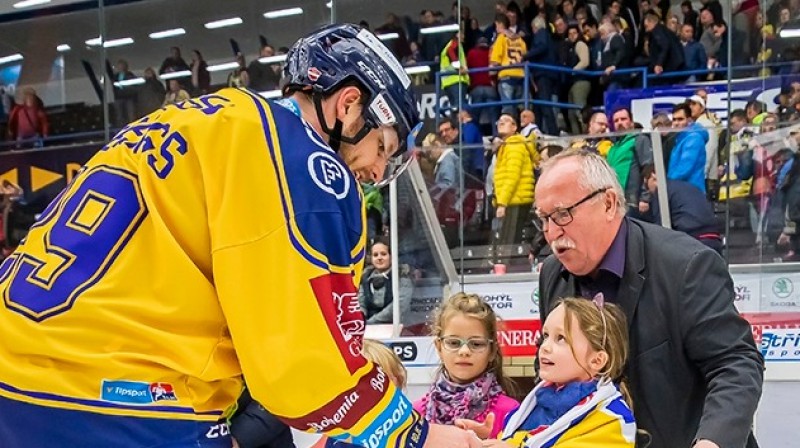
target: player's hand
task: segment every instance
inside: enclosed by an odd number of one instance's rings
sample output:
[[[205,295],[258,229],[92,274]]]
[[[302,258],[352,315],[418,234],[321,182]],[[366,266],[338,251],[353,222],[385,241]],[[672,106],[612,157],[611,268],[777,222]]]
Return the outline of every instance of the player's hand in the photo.
[[[495,414],[490,412],[486,417],[485,421],[482,423],[469,419],[456,419],[454,423],[457,427],[467,430],[472,430],[480,439],[486,439],[490,437],[494,426]]]
[[[721,448],[717,444],[709,440],[705,439],[704,440],[700,440],[692,447],[695,448]]]
[[[489,440],[485,440],[483,441],[481,446],[483,447],[494,448],[513,448],[513,445],[511,445],[505,442],[495,439],[491,439]]]
[[[780,246],[784,246],[789,244],[790,242],[790,236],[784,233],[781,233],[777,240],[777,244]]]
[[[479,448],[483,446],[481,440],[472,432],[461,429],[454,426],[449,426],[437,424],[430,424],[427,437],[423,448]]]
[[[500,219],[504,218],[505,216],[506,211],[506,207],[504,206],[498,206],[496,210],[496,217]]]
[[[644,201],[640,201],[639,204],[638,208],[641,213],[645,213],[649,211],[649,203]]]
[[[239,445],[236,439],[234,438],[232,438],[232,448],[239,448]]]

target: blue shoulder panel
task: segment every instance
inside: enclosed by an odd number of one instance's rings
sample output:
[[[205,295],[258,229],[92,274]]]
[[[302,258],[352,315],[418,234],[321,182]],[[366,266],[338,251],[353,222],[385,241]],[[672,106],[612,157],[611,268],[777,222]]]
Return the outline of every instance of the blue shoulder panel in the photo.
[[[362,195],[353,175],[339,156],[294,113],[283,106],[267,102],[248,91],[261,115],[264,133],[276,176],[280,183],[282,204],[293,246],[312,263],[326,269],[345,269],[349,272],[351,264],[357,263],[364,257],[364,248],[360,247],[364,225],[362,218]]]

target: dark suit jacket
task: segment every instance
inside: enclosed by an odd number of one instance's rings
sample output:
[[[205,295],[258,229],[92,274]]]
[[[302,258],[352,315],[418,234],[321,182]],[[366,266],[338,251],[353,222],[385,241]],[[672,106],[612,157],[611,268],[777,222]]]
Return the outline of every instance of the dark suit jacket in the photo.
[[[763,378],[763,359],[755,345],[749,324],[739,315],[734,306],[733,283],[723,259],[715,252],[687,235],[627,218],[628,228],[625,268],[616,303],[622,307],[629,322],[630,350],[625,373],[631,388],[638,427],[649,432],[652,438],[651,448],[690,448],[696,439],[710,439],[723,448],[739,448],[757,445],[750,432],[753,416],[761,394]],[[575,277],[562,268],[561,263],[551,255],[544,263],[540,277],[540,314],[543,321],[559,297],[581,296]]]

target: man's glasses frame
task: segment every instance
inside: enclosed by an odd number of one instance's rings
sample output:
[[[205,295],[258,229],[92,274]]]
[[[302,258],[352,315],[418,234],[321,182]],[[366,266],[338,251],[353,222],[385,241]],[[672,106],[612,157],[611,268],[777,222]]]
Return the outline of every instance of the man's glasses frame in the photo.
[[[592,192],[569,207],[561,208],[557,208],[552,212],[546,215],[535,214],[536,219],[534,219],[534,223],[538,230],[542,231],[546,230],[549,222],[551,221],[560,227],[563,227],[571,223],[574,219],[572,211],[582,204],[592,199],[598,195],[607,191],[611,187],[603,187]]]

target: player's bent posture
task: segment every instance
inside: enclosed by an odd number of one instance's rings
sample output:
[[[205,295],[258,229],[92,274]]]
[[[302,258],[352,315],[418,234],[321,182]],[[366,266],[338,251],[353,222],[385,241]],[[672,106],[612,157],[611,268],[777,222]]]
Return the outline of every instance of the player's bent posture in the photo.
[[[241,391],[243,373],[255,399],[290,425],[371,447],[480,447],[475,436],[454,428],[426,424],[384,373],[360,355],[364,325],[356,295],[366,246],[364,213],[358,181],[381,181],[391,157],[404,150],[401,144],[418,120],[409,79],[394,57],[373,34],[351,25],[332,25],[298,41],[288,55],[283,100],[273,103],[245,90],[230,89],[162,109],[127,126],[94,156],[42,215],[18,250],[0,265],[0,444],[4,447],[231,447],[226,418]]]

